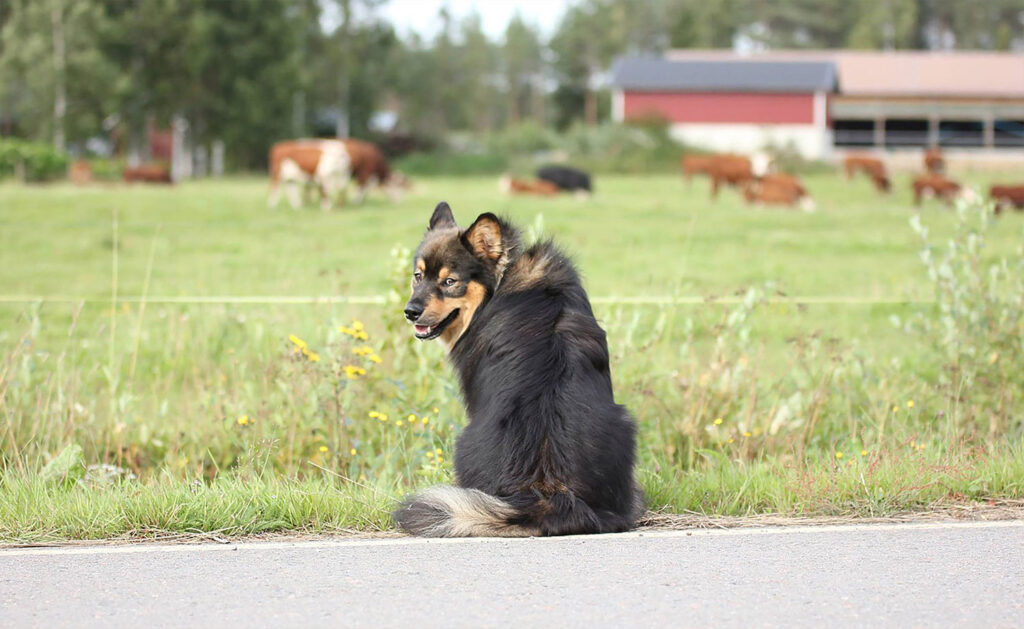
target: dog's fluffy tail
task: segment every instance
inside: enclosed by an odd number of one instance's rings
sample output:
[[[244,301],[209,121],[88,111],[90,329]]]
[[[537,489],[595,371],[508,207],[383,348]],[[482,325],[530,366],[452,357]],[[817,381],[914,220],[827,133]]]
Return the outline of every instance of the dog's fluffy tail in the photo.
[[[437,486],[406,498],[392,515],[399,526],[411,534],[428,537],[526,537],[540,534],[538,529],[515,523],[521,516],[515,508],[502,500],[475,489],[469,489],[450,486]]]

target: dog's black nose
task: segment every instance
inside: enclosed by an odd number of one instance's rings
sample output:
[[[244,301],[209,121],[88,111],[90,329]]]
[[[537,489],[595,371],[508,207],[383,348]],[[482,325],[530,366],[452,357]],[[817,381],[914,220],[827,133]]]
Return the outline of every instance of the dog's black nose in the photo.
[[[423,307],[417,304],[410,303],[405,306],[404,312],[407,320],[411,321],[415,321],[421,315],[423,311]]]

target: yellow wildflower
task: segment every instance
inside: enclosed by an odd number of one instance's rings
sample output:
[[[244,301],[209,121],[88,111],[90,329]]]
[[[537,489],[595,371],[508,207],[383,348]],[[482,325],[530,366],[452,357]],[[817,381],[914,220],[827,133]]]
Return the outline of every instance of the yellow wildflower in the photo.
[[[397,427],[398,426],[402,426],[403,425],[403,421],[401,419],[397,419],[395,423]]]
[[[375,354],[372,354],[367,357],[371,362],[377,363],[375,364],[380,364],[382,361],[381,357]]]
[[[410,423],[415,423],[417,418],[418,417],[414,414],[410,413],[407,417],[407,421]]]
[[[727,441],[727,443],[731,444],[734,443],[734,438],[732,438],[730,437]]]
[[[714,418],[713,424],[717,426],[717,425],[721,425],[723,423],[723,419],[721,418],[716,418],[715,420]]]
[[[866,456],[868,455],[868,451],[866,449],[862,449],[860,453],[861,456]]]
[[[303,355],[307,357],[311,362],[319,362],[320,358],[318,354],[309,350],[308,348],[303,348],[302,351]]]
[[[368,416],[372,419],[378,419],[383,422],[386,422],[388,418],[387,414],[376,411],[369,411]]]
[[[364,326],[362,322],[358,320],[354,320],[352,323],[352,328],[357,331],[365,329],[364,328]]]
[[[435,451],[435,452],[439,457],[442,453],[442,451],[440,448],[436,448]]]
[[[914,402],[913,400],[909,400],[907,403],[907,408],[913,408],[915,403]]]
[[[425,416],[421,418],[421,423],[425,425],[428,424],[429,420],[429,416]]]
[[[894,405],[892,409],[892,412],[895,413],[899,411],[899,407],[896,405]]]
[[[357,454],[357,450],[355,448],[351,448],[349,452],[350,454],[350,455],[354,456]]]
[[[430,451],[429,450],[426,454],[427,457],[429,458],[433,458],[434,456],[434,452]]]
[[[440,463],[442,463],[444,460],[442,456],[438,456],[437,458],[437,462]]]
[[[435,407],[432,410],[432,411],[435,415],[439,413],[439,408]]]
[[[374,353],[374,351],[370,346],[364,346],[353,348],[352,352],[358,356],[368,356]]]
[[[837,451],[835,454],[835,456],[838,460],[839,459],[843,458],[844,455],[843,454],[841,451]]]
[[[241,426],[247,426],[250,422],[250,418],[246,415],[241,415],[237,420],[237,424]]]
[[[749,437],[753,434],[749,431],[745,431],[743,434],[744,437]]]
[[[321,446],[320,445],[319,450],[321,453],[325,453],[328,452],[328,448],[325,446]]]
[[[306,342],[301,339],[292,333],[289,337],[289,341],[293,343],[297,349],[297,351],[300,350],[305,349],[307,346]]]
[[[356,379],[360,376],[365,375],[366,372],[364,368],[352,365],[345,365],[343,369],[345,373],[346,378],[352,380]]]

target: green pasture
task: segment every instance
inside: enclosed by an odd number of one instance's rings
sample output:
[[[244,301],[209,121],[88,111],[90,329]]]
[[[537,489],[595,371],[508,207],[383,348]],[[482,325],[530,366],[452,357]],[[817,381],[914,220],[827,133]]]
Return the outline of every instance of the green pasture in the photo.
[[[923,241],[911,228],[909,177],[897,175],[892,197],[878,196],[866,181],[818,173],[805,178],[818,212],[748,206],[730,189],[712,203],[703,179],[688,185],[673,176],[600,176],[591,200],[504,197],[492,177],[424,178],[398,203],[373,195],[365,203],[328,212],[266,208],[267,183],[258,178],[192,182],[173,187],[0,184],[0,513],[8,520],[0,538],[82,537],[204,529],[203,519],[163,517],[198,494],[210,510],[218,502],[185,486],[229,493],[246,520],[228,532],[386,526],[389,501],[414,486],[448,480],[453,439],[465,419],[441,347],[415,342],[400,319],[408,261],[436,201],[447,200],[463,224],[485,210],[507,215],[526,230],[552,236],[574,256],[608,334],[617,394],[641,422],[640,471],[653,507],[722,513],[787,512],[873,513],[915,508],[953,495],[970,498],[1023,496],[1021,381],[1002,372],[1020,364],[1020,341],[977,341],[992,369],[973,397],[962,392],[976,385],[950,375],[931,337],[910,332],[909,321],[936,319],[935,288],[920,257]],[[1024,215],[1011,213],[989,223],[977,266],[1019,257]],[[943,245],[958,230],[957,212],[932,200],[919,213],[933,244]],[[127,470],[121,479],[105,485],[84,468],[105,463]],[[40,476],[46,464],[71,447],[74,462]],[[39,512],[59,513],[63,499],[74,519],[42,518]],[[253,510],[271,494],[291,503]],[[986,188],[992,176],[971,174],[968,183]],[[105,514],[104,524],[90,528],[88,513]],[[210,530],[234,519],[213,515]],[[923,482],[905,485],[908,468]]]

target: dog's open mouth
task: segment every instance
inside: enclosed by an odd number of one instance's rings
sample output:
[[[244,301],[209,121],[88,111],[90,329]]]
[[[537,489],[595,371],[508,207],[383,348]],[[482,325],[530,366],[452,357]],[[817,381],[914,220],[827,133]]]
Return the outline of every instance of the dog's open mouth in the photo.
[[[422,340],[429,340],[437,337],[453,322],[458,315],[460,309],[454,309],[450,314],[437,324],[430,326],[426,325],[414,324],[415,337]]]

